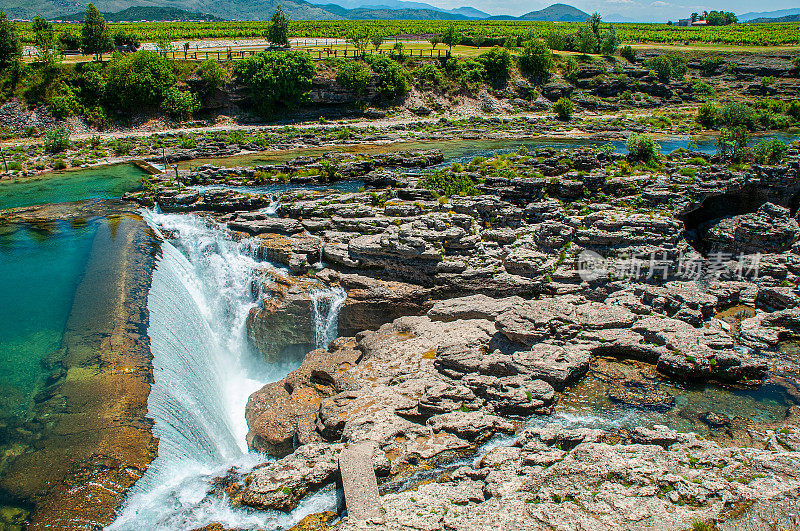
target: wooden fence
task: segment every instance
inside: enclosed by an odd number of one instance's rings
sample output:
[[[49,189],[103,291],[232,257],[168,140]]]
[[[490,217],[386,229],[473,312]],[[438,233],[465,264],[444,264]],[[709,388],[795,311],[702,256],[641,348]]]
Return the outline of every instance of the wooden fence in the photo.
[[[207,51],[160,51],[161,55],[169,59],[176,60],[199,61],[211,59],[222,62],[243,59],[264,50],[236,50],[229,48],[227,50]],[[357,59],[369,55],[398,55],[394,50],[380,50],[369,52],[363,52],[353,49],[322,48],[315,50],[305,50],[313,60],[321,60],[331,58],[344,58]],[[417,50],[409,49],[402,52],[403,57],[448,57],[450,54],[449,50],[434,49],[426,50]]]

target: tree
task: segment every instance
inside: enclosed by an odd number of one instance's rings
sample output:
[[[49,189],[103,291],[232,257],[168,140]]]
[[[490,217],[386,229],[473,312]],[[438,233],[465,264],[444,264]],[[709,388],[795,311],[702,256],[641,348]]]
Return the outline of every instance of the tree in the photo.
[[[408,92],[409,88],[409,74],[401,64],[391,58],[381,55],[376,56],[368,56],[367,61],[370,65],[373,71],[379,76],[377,86],[377,90],[379,95],[386,99],[393,99]]]
[[[21,42],[15,28],[14,24],[9,20],[4,12],[0,11],[0,66],[8,65],[21,56],[22,48]]]
[[[370,41],[369,34],[362,31],[355,27],[350,33],[347,39],[362,56],[365,54],[367,47]]]
[[[171,88],[175,85],[176,79],[172,64],[165,58],[155,52],[143,50],[131,54],[115,56],[106,69],[107,78],[106,93],[106,98],[109,104],[120,109],[138,109],[159,106]]]
[[[484,31],[476,31],[473,35],[472,39],[474,47],[481,47],[482,45],[486,40],[486,35],[482,32]]]
[[[590,26],[580,26],[576,35],[576,50],[583,53],[596,53],[598,46],[598,41]]]
[[[362,61],[351,61],[344,64],[338,71],[336,77],[337,82],[341,85],[354,93],[358,99],[362,99],[367,93],[370,81],[372,80],[372,75],[369,68]]]
[[[694,12],[692,12],[690,18],[691,22],[694,23],[698,18],[698,13]]]
[[[594,12],[589,19],[589,23],[593,33],[598,42],[601,40],[600,35],[601,16],[598,12]]]
[[[384,36],[378,33],[376,33],[371,36],[371,42],[376,52],[377,52],[380,47],[383,43],[385,39],[384,40]]]
[[[234,67],[234,73],[238,81],[248,87],[251,99],[256,105],[257,111],[264,115],[268,115],[278,106],[290,107],[299,104],[306,96],[312,85],[315,69],[312,59],[306,52],[298,51],[265,51],[237,62]]]
[[[201,105],[196,95],[188,91],[182,91],[173,86],[167,92],[161,106],[162,110],[174,119],[180,121],[185,121],[190,118],[193,113],[200,109]]]
[[[620,40],[614,27],[612,25],[608,30],[602,33],[600,41],[600,50],[603,54],[610,55],[614,55],[619,47]]]
[[[453,47],[458,45],[462,41],[462,37],[461,33],[457,31],[454,24],[450,24],[442,35],[441,42],[447,46],[451,53]]]
[[[555,62],[554,61],[552,52],[545,42],[539,39],[533,39],[526,42],[525,46],[522,53],[519,58],[520,68],[526,73],[535,77],[540,78],[545,78]]]
[[[432,48],[433,49],[435,49],[438,44],[440,44],[441,40],[441,35],[437,34],[433,34],[429,39],[430,44],[431,42]]]
[[[37,54],[42,61],[49,62],[55,59],[56,55],[56,39],[54,30],[52,25],[49,21],[37,16],[34,20],[32,27],[34,34],[34,42],[37,50]]]
[[[506,79],[509,75],[512,62],[512,56],[508,50],[495,45],[488,51],[480,55],[477,59],[484,67],[488,79],[493,80],[499,80]]]
[[[271,18],[271,22],[267,34],[268,41],[273,45],[285,47],[289,45],[288,36],[288,30],[289,22],[282,8],[279,4]]]
[[[95,55],[102,61],[102,54],[106,52],[110,52],[114,50],[113,38],[103,16],[97,8],[90,2],[86,9],[82,31],[82,43],[81,48],[83,53]]]

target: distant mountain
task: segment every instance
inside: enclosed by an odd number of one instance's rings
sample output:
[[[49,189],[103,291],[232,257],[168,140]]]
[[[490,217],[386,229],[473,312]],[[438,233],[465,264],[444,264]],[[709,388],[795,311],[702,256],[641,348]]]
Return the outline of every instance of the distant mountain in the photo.
[[[349,10],[353,10],[362,9],[371,11],[390,10],[394,11],[413,10],[424,10],[435,11],[457,15],[462,15],[469,18],[481,19],[489,17],[490,14],[471,7],[461,7],[454,9],[445,9],[422,2],[417,2],[402,0],[377,0],[375,4],[367,0],[341,0],[336,2],[336,5]],[[311,3],[325,7],[331,6],[331,4],[324,4],[322,0],[310,0]],[[390,18],[397,18],[393,16]]]
[[[340,0],[335,3],[319,4],[301,0],[94,0],[95,7],[108,14],[108,20],[164,20],[201,19],[206,13],[225,20],[265,20],[270,18],[277,6],[281,5],[288,18],[292,20],[377,20],[381,19],[398,20],[406,19],[429,20],[459,20],[482,19],[551,21],[583,21],[589,18],[588,14],[566,4],[554,4],[542,10],[528,13],[520,17],[507,16],[491,17],[488,13],[469,7],[445,10],[426,3],[401,0]],[[72,0],[3,0],[2,8],[11,18],[30,19],[37,15],[51,19],[77,18],[85,9],[85,3]]]
[[[509,20],[532,21],[572,22],[583,22],[589,19],[590,15],[572,6],[564,4],[558,3],[538,11],[533,11],[517,17],[506,15],[502,15],[489,17],[489,20]]]
[[[746,22],[750,23],[769,23],[792,22],[800,22],[800,14],[793,14],[780,17],[765,18],[765,17],[753,19]]]
[[[169,7],[132,7],[115,13],[103,13],[105,20],[111,22],[138,21],[221,21],[222,19],[211,14],[186,11],[181,9]],[[85,13],[83,11],[70,15],[59,16],[58,20],[78,22],[83,21]]]
[[[465,15],[465,16],[478,19],[487,18],[491,16],[490,14],[480,10],[470,7],[462,7],[458,8],[449,10],[450,13]]]
[[[768,18],[776,18],[800,14],[800,7],[764,12],[750,12],[737,16],[739,22],[748,22],[755,19]]]

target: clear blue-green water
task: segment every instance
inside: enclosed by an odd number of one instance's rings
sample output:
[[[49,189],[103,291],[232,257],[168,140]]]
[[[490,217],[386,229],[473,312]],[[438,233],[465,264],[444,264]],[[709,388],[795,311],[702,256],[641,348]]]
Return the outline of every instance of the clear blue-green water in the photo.
[[[97,168],[45,174],[39,176],[27,177],[11,180],[0,180],[0,210],[11,208],[51,203],[59,203],[101,198],[120,198],[124,193],[139,189],[146,172],[131,163]]]
[[[82,278],[97,229],[106,219],[99,217],[89,220],[80,218],[70,221],[57,219],[35,223],[14,223],[0,224],[0,417],[26,417],[32,398],[54,368],[46,360],[58,360],[64,328],[71,310],[76,289]],[[119,198],[123,193],[140,188],[145,172],[134,165],[126,164],[85,170],[46,174],[41,176],[0,181],[0,210],[11,208],[103,198]]]
[[[43,364],[45,359],[58,356],[65,325],[70,312],[75,291],[79,283],[92,246],[92,242],[100,219],[75,225],[63,220],[37,227],[22,224],[7,226],[0,236],[0,353],[0,407],[4,416],[25,417],[32,397],[49,372]]]

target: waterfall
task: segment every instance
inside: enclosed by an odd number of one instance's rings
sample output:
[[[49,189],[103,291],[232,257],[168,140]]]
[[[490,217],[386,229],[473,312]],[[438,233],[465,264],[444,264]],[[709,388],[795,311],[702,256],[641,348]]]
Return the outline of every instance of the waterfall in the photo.
[[[242,474],[270,459],[263,455],[248,453],[245,441],[247,427],[244,415],[246,402],[250,394],[266,383],[282,378],[300,362],[266,365],[247,343],[245,324],[247,315],[258,299],[261,274],[274,266],[256,259],[255,246],[247,240],[233,241],[224,227],[192,214],[164,214],[147,211],[144,215],[148,223],[163,239],[148,298],[150,317],[149,333],[153,358],[154,381],[148,401],[149,416],[154,420],[153,433],[159,440],[157,457],[131,491],[117,519],[109,528],[114,530],[169,529],[190,529],[216,522],[236,529],[265,529],[290,526],[311,512],[335,509],[336,501],[332,488],[309,497],[291,514],[231,507],[224,495],[212,492],[212,479],[225,475],[233,466]],[[326,338],[335,338],[335,326],[321,326]],[[331,304],[324,315],[326,322],[336,319]]]
[[[311,291],[312,307],[312,320],[314,327],[316,348],[327,349],[330,344],[338,335],[338,315],[346,299],[346,293],[343,288],[338,286],[331,289],[322,289]]]

